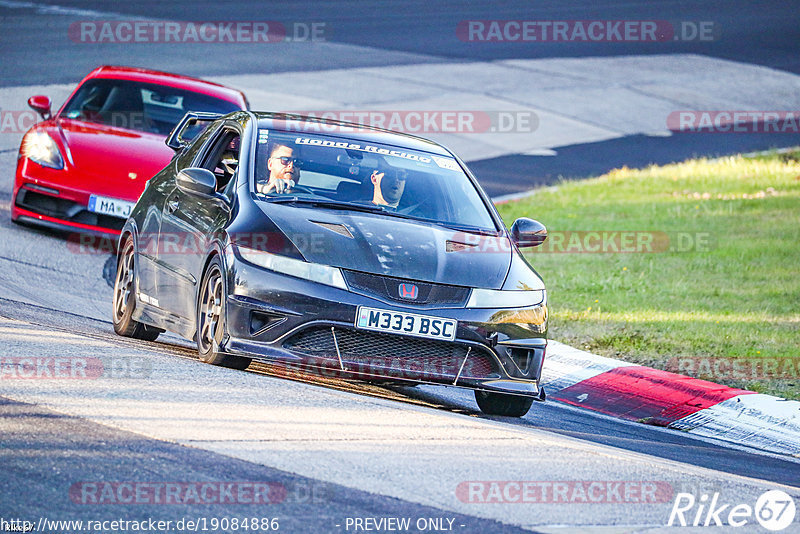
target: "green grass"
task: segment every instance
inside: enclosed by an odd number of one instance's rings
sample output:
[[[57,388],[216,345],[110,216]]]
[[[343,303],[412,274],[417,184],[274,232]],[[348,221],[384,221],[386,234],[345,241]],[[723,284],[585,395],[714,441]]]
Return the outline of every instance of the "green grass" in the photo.
[[[508,225],[521,216],[535,218],[547,226],[551,241],[525,255],[547,283],[550,312],[550,337],[596,353],[673,371],[676,357],[699,366],[693,371],[683,372],[722,383],[791,398],[800,398],[800,247],[800,151],[782,155],[689,160],[683,163],[636,170],[624,168],[590,180],[561,183],[524,199],[497,206]],[[654,234],[653,253],[594,253],[552,252],[555,237],[568,244],[569,231],[635,231],[645,238]],[[778,370],[767,371],[768,379],[747,379],[752,373],[739,374],[699,367],[710,358],[722,358],[746,365],[778,365]],[[690,236],[695,246],[686,246]]]

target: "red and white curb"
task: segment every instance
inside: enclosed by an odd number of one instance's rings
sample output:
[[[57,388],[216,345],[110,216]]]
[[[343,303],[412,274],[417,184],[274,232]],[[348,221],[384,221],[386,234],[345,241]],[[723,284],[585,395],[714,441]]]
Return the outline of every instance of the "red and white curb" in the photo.
[[[553,341],[548,341],[548,350],[542,378],[542,383],[550,399],[627,420],[684,431],[698,436],[709,437],[776,453],[800,457],[800,402],[733,388],[698,379],[600,356]]]

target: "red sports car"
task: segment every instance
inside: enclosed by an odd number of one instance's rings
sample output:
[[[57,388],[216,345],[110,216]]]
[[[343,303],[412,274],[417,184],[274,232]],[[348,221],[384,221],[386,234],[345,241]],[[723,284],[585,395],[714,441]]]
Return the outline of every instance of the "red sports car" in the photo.
[[[148,180],[168,164],[175,152],[164,144],[165,138],[187,111],[198,111],[224,113],[248,108],[247,98],[240,91],[194,78],[137,68],[104,66],[96,69],[84,78],[59,111],[51,116],[51,100],[45,96],[32,96],[27,103],[45,119],[33,126],[24,136],[20,148],[13,192],[12,221],[86,233],[118,234]]]

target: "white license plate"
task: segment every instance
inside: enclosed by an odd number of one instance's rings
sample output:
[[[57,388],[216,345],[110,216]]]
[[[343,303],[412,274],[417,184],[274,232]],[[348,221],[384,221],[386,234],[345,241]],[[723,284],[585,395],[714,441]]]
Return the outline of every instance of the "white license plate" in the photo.
[[[123,218],[127,218],[130,214],[135,204],[134,202],[95,195],[91,195],[89,200],[88,209],[93,212]]]
[[[455,339],[457,320],[378,309],[359,306],[355,323],[356,328],[381,332],[407,335],[432,339],[451,341]]]

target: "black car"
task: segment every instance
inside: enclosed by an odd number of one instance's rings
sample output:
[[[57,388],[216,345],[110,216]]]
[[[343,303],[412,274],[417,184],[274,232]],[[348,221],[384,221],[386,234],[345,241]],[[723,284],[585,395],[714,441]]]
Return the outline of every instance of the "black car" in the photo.
[[[474,389],[479,408],[489,414],[520,416],[545,395],[539,383],[546,347],[547,319],[546,292],[542,280],[519,252],[519,247],[536,246],[546,239],[546,229],[537,221],[519,218],[508,232],[489,199],[462,162],[443,147],[425,139],[364,126],[289,115],[242,111],[225,115],[187,114],[166,141],[177,153],[169,165],[152,178],[128,218],[120,236],[112,322],[118,334],[152,340],[166,329],[196,341],[202,362],[243,369],[255,358],[291,369],[385,382],[440,384]],[[210,124],[190,143],[182,142],[182,132],[205,121]]]

